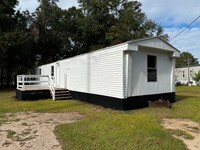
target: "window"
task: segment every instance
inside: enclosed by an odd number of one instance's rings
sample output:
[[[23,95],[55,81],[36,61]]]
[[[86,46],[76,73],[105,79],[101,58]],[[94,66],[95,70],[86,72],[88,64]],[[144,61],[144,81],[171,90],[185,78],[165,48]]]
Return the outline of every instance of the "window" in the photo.
[[[51,66],[51,76],[54,76],[54,66]]]
[[[192,78],[193,74],[193,70],[190,70],[190,75]]]
[[[185,71],[183,71],[183,78],[185,78]]]
[[[41,75],[41,69],[39,69],[39,75]]]
[[[157,57],[155,56],[148,55],[147,58],[147,70],[148,82],[156,82],[157,80]]]

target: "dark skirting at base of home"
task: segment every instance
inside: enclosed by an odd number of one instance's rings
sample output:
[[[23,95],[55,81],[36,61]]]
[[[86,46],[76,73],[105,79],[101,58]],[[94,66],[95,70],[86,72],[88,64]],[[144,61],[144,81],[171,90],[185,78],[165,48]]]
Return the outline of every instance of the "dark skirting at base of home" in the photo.
[[[133,97],[129,97],[125,99],[121,99],[112,97],[105,96],[93,94],[78,92],[74,91],[70,91],[71,95],[72,95],[73,99],[76,99],[93,104],[99,105],[104,107],[109,108],[121,110],[128,110],[135,109],[139,108],[148,107],[148,101],[156,101],[161,99],[164,100],[168,100],[172,103],[175,102],[175,92],[159,94],[150,95],[138,96]]]
[[[24,90],[16,89],[16,98],[19,100],[33,100],[46,99],[51,98],[51,95],[49,90],[48,89],[38,90]]]
[[[93,104],[102,106],[108,108],[110,108],[120,110],[128,110],[146,107],[148,107],[148,101],[156,101],[161,99],[164,100],[168,100],[172,103],[175,102],[175,92],[158,94],[148,95],[139,96],[129,97],[125,99],[122,99],[111,97],[100,95],[86,93],[74,91],[70,91],[71,94],[73,99],[81,100],[82,101]],[[17,99],[22,100],[31,100],[44,99],[51,98],[51,95],[49,90],[43,90],[37,91],[39,90],[29,91],[24,91],[16,89],[16,95]]]

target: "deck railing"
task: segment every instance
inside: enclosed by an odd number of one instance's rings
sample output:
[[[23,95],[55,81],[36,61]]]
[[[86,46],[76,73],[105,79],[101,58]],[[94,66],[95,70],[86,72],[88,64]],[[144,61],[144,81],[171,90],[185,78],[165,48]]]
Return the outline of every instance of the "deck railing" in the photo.
[[[49,88],[51,92],[52,98],[54,101],[55,99],[55,90],[56,86],[54,82],[55,80],[55,78],[50,76],[49,74]]]
[[[54,99],[55,101],[55,89],[56,87],[54,81],[55,81],[54,77],[48,76],[50,75],[18,75],[17,78],[17,89],[23,89],[21,90],[32,89],[49,89],[51,93],[53,101]]]

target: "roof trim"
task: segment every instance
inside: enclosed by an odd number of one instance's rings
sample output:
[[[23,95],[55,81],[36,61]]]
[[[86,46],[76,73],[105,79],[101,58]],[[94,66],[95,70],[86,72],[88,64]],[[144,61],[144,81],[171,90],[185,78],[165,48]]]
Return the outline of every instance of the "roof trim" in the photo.
[[[161,36],[154,36],[156,37],[143,38],[141,39],[131,40],[127,42],[129,44],[143,41],[154,39],[157,39],[155,38],[159,39],[166,44],[171,47],[175,50],[180,53],[180,51],[169,43],[161,38]]]
[[[188,66],[182,66],[180,67],[176,67],[175,69],[188,68]],[[198,65],[189,65],[189,67],[200,67],[200,64],[196,64]]]

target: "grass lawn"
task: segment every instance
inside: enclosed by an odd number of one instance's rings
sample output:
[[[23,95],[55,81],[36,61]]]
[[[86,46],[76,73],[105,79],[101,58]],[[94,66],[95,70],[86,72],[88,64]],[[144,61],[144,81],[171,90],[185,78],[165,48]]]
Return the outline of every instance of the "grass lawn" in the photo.
[[[195,87],[179,86],[177,89],[177,102],[173,105],[172,109],[164,108],[147,108],[129,111],[117,111],[109,109],[106,109],[85,103],[73,100],[65,101],[39,100],[41,101],[17,101],[15,98],[15,90],[0,90],[0,124],[3,119],[3,115],[8,112],[30,111],[49,112],[78,112],[84,115],[84,119],[81,120],[72,124],[65,124],[57,126],[55,131],[63,145],[64,149],[68,150],[81,150],[79,149],[88,150],[94,149],[101,150],[113,149],[150,150],[182,150],[187,149],[183,142],[173,137],[170,132],[162,127],[161,122],[163,118],[187,118],[200,123],[200,87]]]

